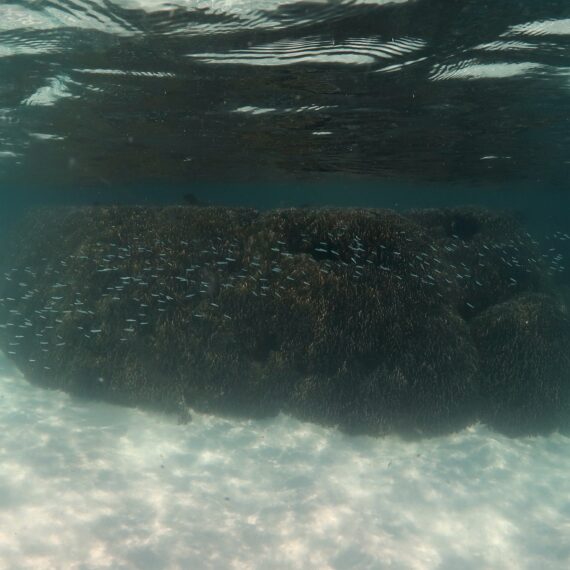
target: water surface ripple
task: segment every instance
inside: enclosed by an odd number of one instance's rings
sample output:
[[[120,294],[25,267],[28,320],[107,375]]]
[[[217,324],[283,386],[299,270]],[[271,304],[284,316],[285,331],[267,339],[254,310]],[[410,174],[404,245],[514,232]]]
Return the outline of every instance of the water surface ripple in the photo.
[[[568,177],[568,95],[570,67],[570,4],[560,1],[475,2],[358,0],[354,1],[210,0],[20,0],[0,5],[0,180],[32,186],[41,170],[41,185],[74,188],[141,182],[185,184],[189,181],[315,180],[343,174],[375,179],[393,177],[410,179],[499,181],[518,179],[561,181]]]

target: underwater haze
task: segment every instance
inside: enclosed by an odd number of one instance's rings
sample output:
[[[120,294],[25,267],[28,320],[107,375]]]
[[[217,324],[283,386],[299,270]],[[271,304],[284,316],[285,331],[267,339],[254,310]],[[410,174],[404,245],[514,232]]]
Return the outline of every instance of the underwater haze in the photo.
[[[562,0],[2,0],[0,10],[0,570],[240,570],[458,570],[565,570],[570,567],[570,278],[570,3]]]

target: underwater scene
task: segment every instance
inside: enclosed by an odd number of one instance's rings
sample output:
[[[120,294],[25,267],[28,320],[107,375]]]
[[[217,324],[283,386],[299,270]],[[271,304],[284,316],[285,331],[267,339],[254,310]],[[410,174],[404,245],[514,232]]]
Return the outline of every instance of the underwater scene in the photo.
[[[7,0],[0,9],[0,570],[347,570],[485,570],[568,569],[570,563],[570,7],[564,1],[338,0]]]

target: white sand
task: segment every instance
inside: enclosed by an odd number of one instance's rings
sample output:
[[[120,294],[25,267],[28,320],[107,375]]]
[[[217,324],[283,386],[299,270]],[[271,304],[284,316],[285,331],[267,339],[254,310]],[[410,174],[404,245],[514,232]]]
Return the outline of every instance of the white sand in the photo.
[[[477,425],[453,436],[412,443],[395,438],[352,437],[283,416],[267,421],[232,421],[196,414],[191,424],[179,427],[174,418],[94,402],[78,401],[61,392],[45,390],[27,383],[3,360],[0,364],[0,570],[174,569],[441,569],[570,569],[570,438],[558,436],[509,440]]]

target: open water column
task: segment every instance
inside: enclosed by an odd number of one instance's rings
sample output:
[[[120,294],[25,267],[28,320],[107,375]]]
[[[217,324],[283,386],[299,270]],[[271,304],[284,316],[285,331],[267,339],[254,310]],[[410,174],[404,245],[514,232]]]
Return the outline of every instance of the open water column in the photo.
[[[451,569],[566,569],[570,564],[570,437],[570,256],[568,100],[570,9],[565,3],[408,1],[320,2],[148,0],[18,0],[0,5],[0,307],[0,569]]]

